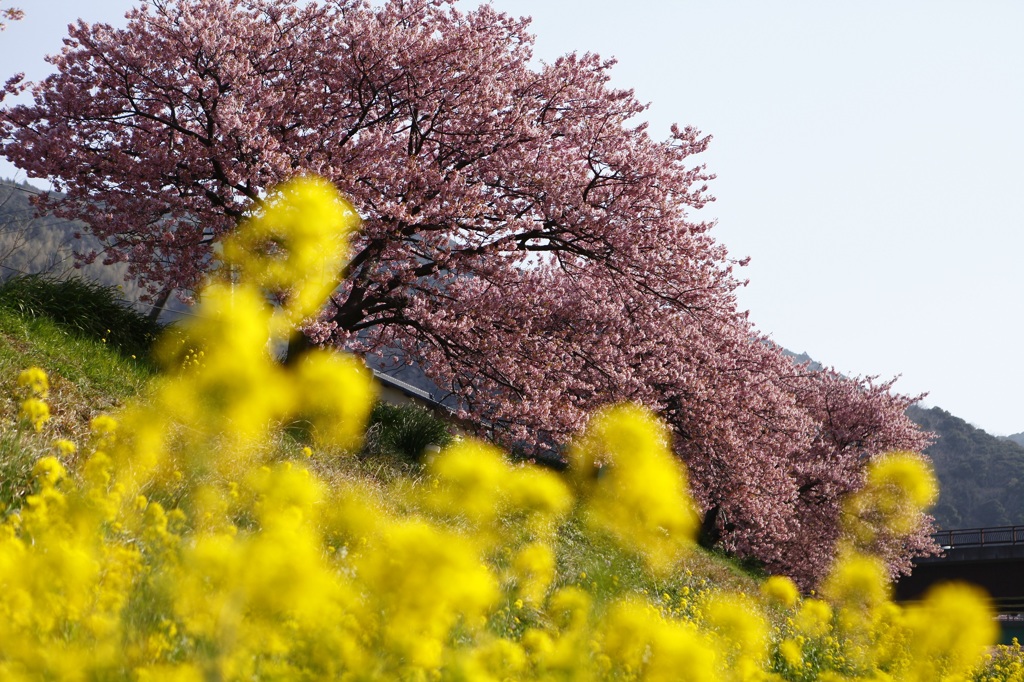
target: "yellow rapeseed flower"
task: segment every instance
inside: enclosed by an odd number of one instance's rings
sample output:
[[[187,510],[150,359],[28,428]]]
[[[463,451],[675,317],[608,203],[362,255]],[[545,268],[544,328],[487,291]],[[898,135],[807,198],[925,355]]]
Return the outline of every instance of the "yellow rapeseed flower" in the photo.
[[[703,616],[702,624],[715,635],[716,647],[742,680],[750,671],[762,668],[768,652],[769,634],[768,622],[755,601],[744,595],[713,591],[705,595],[700,609]]]
[[[315,314],[338,283],[346,255],[347,234],[359,226],[360,219],[354,208],[330,183],[318,178],[306,176],[297,178],[281,186],[263,202],[254,216],[223,242],[223,259],[231,276],[267,291],[283,302],[279,320],[275,318],[274,334],[289,333],[303,320]]]
[[[350,356],[319,350],[304,354],[291,375],[293,390],[297,398],[296,410],[303,420],[310,424],[313,435],[317,442],[329,444],[348,451],[355,451],[362,442],[363,435],[377,392],[377,387],[370,372],[362,362]]]
[[[864,487],[847,499],[844,505],[847,532],[860,547],[870,547],[876,536],[881,531],[899,536],[909,534],[924,521],[923,513],[933,504],[938,494],[938,485],[930,465],[922,456],[909,452],[892,452],[873,460],[867,467]]]
[[[45,399],[48,395],[49,383],[48,377],[45,371],[37,366],[34,366],[22,371],[18,376],[17,383],[19,387],[27,388],[33,394],[39,398]]]
[[[115,433],[118,425],[117,421],[113,416],[106,414],[102,414],[93,418],[90,422],[90,429],[96,436],[101,437],[109,436]]]
[[[794,582],[789,578],[785,576],[771,576],[762,583],[761,588],[761,593],[771,602],[782,606],[786,608],[792,608],[799,600],[799,591]]]
[[[54,485],[66,476],[66,471],[64,467],[56,457],[49,456],[38,459],[33,467],[33,477],[38,480],[42,481],[46,485]]]
[[[908,629],[909,665],[905,678],[909,682],[962,679],[982,661],[986,650],[997,642],[998,626],[987,595],[979,588],[961,583],[947,583],[932,588],[921,601],[907,607],[906,624]]]
[[[75,443],[67,439],[56,439],[53,444],[54,448],[61,457],[69,457],[77,451],[77,447]]]
[[[794,619],[794,623],[797,631],[808,637],[821,637],[831,630],[833,614],[832,607],[826,602],[813,598],[809,598],[802,601]]]
[[[20,407],[19,416],[30,424],[36,432],[40,432],[43,426],[51,417],[48,404],[43,400],[36,398],[28,398],[22,402]]]
[[[933,471],[925,459],[915,453],[907,452],[892,452],[872,462],[868,469],[866,485],[880,489],[889,488],[897,491],[918,509],[924,510],[933,504],[938,495],[938,484]]]
[[[799,669],[803,662],[803,654],[801,645],[797,641],[787,638],[780,643],[779,648],[779,652],[786,664],[793,668]]]
[[[859,605],[872,606],[880,604],[887,599],[890,592],[888,574],[882,561],[874,557],[847,551],[839,556],[822,588],[822,592],[832,601],[846,605]]]
[[[541,542],[535,542],[527,545],[517,552],[513,560],[513,571],[519,587],[519,592],[527,604],[541,605],[545,596],[556,575],[556,558],[551,547]]]
[[[592,419],[584,434],[573,445],[570,452],[575,478],[583,496],[589,525],[609,535],[622,546],[639,554],[659,574],[672,569],[691,547],[697,528],[697,518],[694,505],[688,493],[685,469],[669,449],[670,437],[667,428],[648,411],[634,405],[619,405],[599,411]]]

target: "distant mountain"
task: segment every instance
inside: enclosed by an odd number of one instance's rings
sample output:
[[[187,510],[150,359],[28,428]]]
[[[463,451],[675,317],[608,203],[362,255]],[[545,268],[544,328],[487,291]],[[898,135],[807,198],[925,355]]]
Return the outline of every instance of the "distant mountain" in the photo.
[[[1014,442],[1024,447],[1024,432],[1019,433],[1004,437],[1007,439]]]
[[[26,183],[0,179],[0,281],[22,274],[44,274],[59,278],[75,276],[120,289],[122,299],[147,313],[150,307],[138,301],[144,290],[135,283],[124,281],[128,263],[102,264],[102,256],[91,263],[76,267],[75,255],[101,249],[101,242],[89,234],[84,223],[48,216],[38,216],[31,200],[40,190]],[[186,307],[172,298],[161,319],[172,319]]]
[[[1024,523],[1024,447],[1009,439],[995,437],[938,407],[927,409],[912,405],[906,414],[925,430],[935,434],[937,441],[924,451],[932,459],[940,485],[940,498],[933,513],[940,528],[965,528]]]
[[[795,364],[807,364],[809,369],[813,371],[818,371],[824,368],[822,364],[812,359],[806,352],[798,354],[783,347],[782,351],[784,355],[792,359]]]
[[[30,200],[41,191],[29,184],[0,179],[0,280],[19,274],[49,274],[60,278],[74,274],[108,285],[125,287],[123,276],[127,265],[103,266],[99,258],[95,263],[76,268],[74,255],[100,247],[98,240],[89,236],[83,223],[49,216],[38,216]],[[76,239],[75,234],[83,234],[82,239]],[[128,295],[136,293],[133,288]]]

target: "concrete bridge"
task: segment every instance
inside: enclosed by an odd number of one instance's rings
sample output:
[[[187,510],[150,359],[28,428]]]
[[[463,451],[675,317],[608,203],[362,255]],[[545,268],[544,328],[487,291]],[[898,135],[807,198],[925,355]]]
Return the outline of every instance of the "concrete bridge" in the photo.
[[[1000,615],[1003,643],[1009,643],[1011,636],[1024,640],[1024,525],[986,528],[944,530],[932,535],[944,552],[940,556],[915,559],[911,575],[902,577],[895,585],[895,596],[898,601],[913,601],[919,599],[935,583],[950,581],[968,582],[984,588],[992,598],[993,605]]]
[[[934,583],[954,580],[973,583],[987,590],[1000,613],[1024,613],[1024,525],[987,528],[944,530],[932,535],[944,552],[940,556],[915,559],[912,574],[901,578],[896,585],[896,598],[901,601],[918,599]]]

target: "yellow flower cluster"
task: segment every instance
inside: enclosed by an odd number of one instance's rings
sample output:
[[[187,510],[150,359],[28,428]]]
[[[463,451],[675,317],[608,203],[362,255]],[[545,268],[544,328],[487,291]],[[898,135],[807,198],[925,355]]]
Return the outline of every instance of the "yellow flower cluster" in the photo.
[[[43,426],[51,417],[49,406],[45,401],[48,395],[49,385],[47,374],[40,367],[32,367],[20,372],[17,382],[18,387],[26,390],[28,394],[21,403],[19,411],[19,417],[32,426],[37,433],[41,431]]]
[[[600,411],[573,445],[570,477],[510,463],[497,448],[464,438],[430,461],[422,477],[372,486],[364,479],[325,478],[331,456],[356,448],[375,392],[366,372],[352,359],[318,350],[285,367],[273,362],[269,349],[331,289],[341,257],[315,265],[314,254],[342,253],[340,236],[323,226],[354,226],[354,211],[320,181],[302,180],[283,188],[224,250],[233,281],[211,284],[203,294],[200,315],[161,347],[168,371],[144,402],[92,422],[92,438],[67,468],[76,445],[64,440],[34,464],[34,492],[0,521],[0,679],[158,682],[216,680],[962,680],[982,661],[995,627],[983,598],[968,587],[949,586],[906,608],[890,603],[878,563],[851,550],[834,569],[821,598],[802,597],[788,578],[769,578],[759,594],[734,594],[716,588],[685,570],[697,522],[683,470],[668,450],[668,432],[649,412],[629,405]],[[593,576],[566,560],[574,544],[605,548]],[[1011,679],[1021,659],[1008,650],[985,669],[985,680]],[[884,500],[877,488],[908,485],[897,467],[869,478],[867,498]],[[33,372],[21,384],[38,395],[46,391],[45,373]],[[641,578],[619,579],[623,567]]]
[[[593,417],[590,427],[571,450],[577,487],[585,503],[587,519],[592,528],[606,533],[622,546],[637,551],[654,571],[664,573],[672,569],[685,554],[697,529],[697,515],[687,493],[687,481],[682,465],[672,454],[667,428],[648,412],[636,406],[622,405],[603,410]]]
[[[931,506],[938,497],[938,484],[928,463],[918,454],[907,452],[894,452],[871,462],[866,473],[866,486],[846,500],[845,516],[850,534],[859,547],[868,547],[877,540],[876,534],[880,528],[896,536],[906,535],[923,522],[922,512]]]
[[[44,399],[48,396],[49,384],[48,376],[44,370],[38,367],[31,367],[21,372],[16,383],[19,387],[28,389],[31,393],[40,398]]]
[[[261,290],[280,304],[272,320],[274,334],[288,334],[305,319],[315,314],[336,286],[345,261],[347,235],[358,226],[360,219],[353,206],[327,182],[316,178],[306,177],[290,183],[263,203],[255,216],[223,242],[223,262],[230,279]]]
[[[1024,680],[1024,650],[1015,637],[1009,646],[1000,646],[994,652],[988,665],[983,669],[977,672],[973,678],[975,682],[1006,682]]]

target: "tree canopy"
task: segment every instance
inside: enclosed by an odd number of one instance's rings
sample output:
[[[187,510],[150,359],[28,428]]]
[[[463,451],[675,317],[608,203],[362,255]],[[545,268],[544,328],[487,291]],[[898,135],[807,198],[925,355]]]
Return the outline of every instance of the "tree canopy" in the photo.
[[[572,54],[535,66],[527,23],[486,6],[462,13],[450,2],[392,0],[379,7],[348,0],[306,4],[291,0],[153,0],[130,12],[124,30],[81,22],[71,27],[64,52],[51,58],[55,73],[34,87],[35,102],[0,110],[0,151],[33,176],[49,178],[67,198],[42,204],[59,215],[84,219],[106,246],[106,257],[129,262],[130,274],[156,294],[197,289],[219,239],[259,206],[269,189],[295,174],[314,173],[330,179],[350,199],[363,220],[330,305],[304,328],[312,341],[368,352],[387,347],[402,351],[508,441],[527,448],[564,438],[579,428],[595,405],[636,400],[659,412],[673,427],[676,452],[688,463],[709,530],[727,548],[756,558],[811,585],[826,568],[838,536],[839,495],[861,486],[865,461],[890,449],[920,449],[925,438],[901,413],[915,399],[891,394],[890,386],[795,366],[752,326],[735,302],[737,263],[711,235],[712,222],[694,217],[709,201],[710,172],[696,159],[711,139],[692,127],[674,127],[658,141],[639,120],[645,108],[630,92],[609,87],[611,62],[593,54]],[[915,541],[890,548],[887,558],[897,568],[924,544],[924,520]],[[15,78],[4,92],[16,93],[27,86]]]

